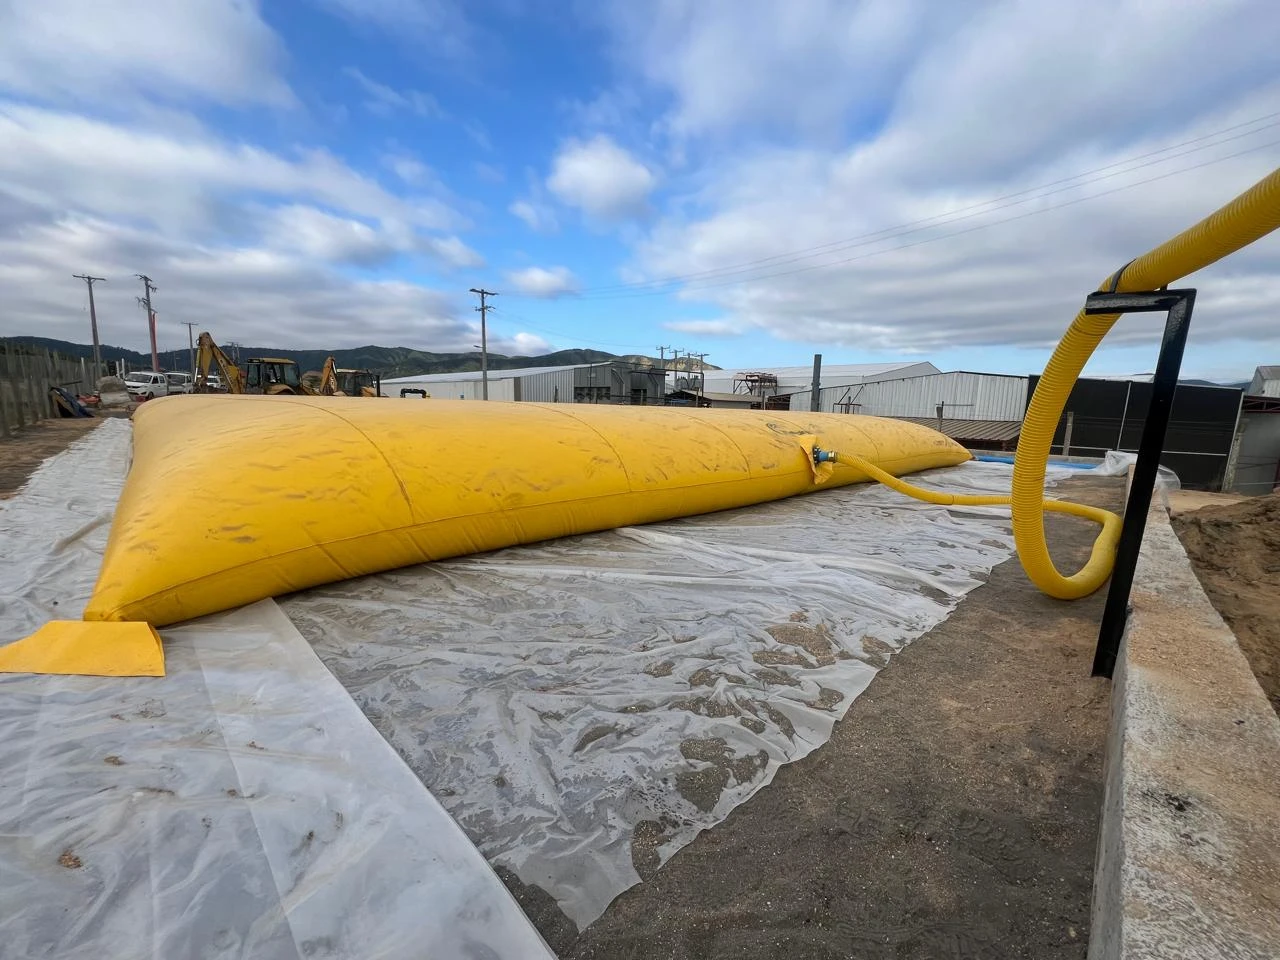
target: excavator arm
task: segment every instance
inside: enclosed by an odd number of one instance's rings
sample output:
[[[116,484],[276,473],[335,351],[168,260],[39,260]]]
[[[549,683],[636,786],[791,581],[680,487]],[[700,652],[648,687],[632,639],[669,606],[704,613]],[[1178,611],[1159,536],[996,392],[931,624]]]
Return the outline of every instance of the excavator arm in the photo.
[[[199,393],[207,393],[207,381],[211,367],[215,367],[229,393],[240,394],[245,392],[244,378],[239,368],[221,351],[208,332],[202,332],[199,336],[197,343],[196,366],[194,392]]]
[[[329,356],[326,360],[321,373],[319,385],[315,390],[316,395],[331,396],[340,394],[337,373],[336,362],[334,356]]]

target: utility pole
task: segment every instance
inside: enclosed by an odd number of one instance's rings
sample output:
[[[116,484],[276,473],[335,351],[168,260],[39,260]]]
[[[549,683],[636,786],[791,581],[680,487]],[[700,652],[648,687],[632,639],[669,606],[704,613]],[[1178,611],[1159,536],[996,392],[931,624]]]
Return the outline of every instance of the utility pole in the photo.
[[[672,348],[669,346],[661,346],[656,347],[660,356],[660,364],[664,378],[663,382],[664,402],[665,403],[665,396],[668,389],[667,371],[665,359],[665,352]]]
[[[481,314],[481,354],[482,376],[482,399],[488,401],[487,344],[487,312],[490,308],[486,301],[486,297],[497,296],[497,293],[488,291],[481,288],[471,288],[470,292],[477,294],[480,298],[480,306],[474,309]]]
[[[93,289],[94,281],[107,282],[106,278],[96,277],[88,275],[73,275],[74,278],[85,280],[88,287],[94,367],[94,382],[88,385],[89,390],[95,388],[97,378],[102,375],[100,346]]]
[[[195,355],[193,335],[193,329],[196,324],[193,322],[183,322],[188,327],[189,339],[189,363],[190,361],[189,371],[194,378],[195,373]]]
[[[820,409],[820,399],[822,354],[815,354],[814,359],[812,376],[810,410],[812,412],[818,412]]]
[[[156,322],[151,303],[151,293],[158,289],[147,275],[134,275],[144,283],[144,298],[138,298],[139,303],[143,305],[147,312],[150,335],[151,352],[154,372],[159,372],[159,367],[156,337]]]
[[[691,354],[689,355],[698,359],[698,370],[700,378],[699,383],[699,401],[705,400],[705,366],[704,362],[705,358],[709,354],[703,353],[698,354]]]

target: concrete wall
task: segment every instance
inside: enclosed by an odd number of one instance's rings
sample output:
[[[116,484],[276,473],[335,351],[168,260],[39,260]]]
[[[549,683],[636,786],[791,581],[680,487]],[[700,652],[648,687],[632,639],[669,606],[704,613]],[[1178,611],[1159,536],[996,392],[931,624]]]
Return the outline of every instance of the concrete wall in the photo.
[[[1280,723],[1230,632],[1205,596],[1160,502],[1152,506],[1131,597],[1132,609],[1112,688],[1112,717],[1105,771],[1105,793],[1094,889],[1089,960],[1274,960],[1280,953]]]

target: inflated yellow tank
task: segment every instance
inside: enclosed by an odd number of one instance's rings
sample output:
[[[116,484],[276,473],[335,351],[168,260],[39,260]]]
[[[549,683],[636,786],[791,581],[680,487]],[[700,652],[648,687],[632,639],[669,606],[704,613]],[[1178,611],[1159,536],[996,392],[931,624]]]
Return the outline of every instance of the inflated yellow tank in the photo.
[[[180,396],[146,403],[135,415],[134,459],[115,516],[100,576],[84,617],[88,621],[135,621],[161,626],[321,584],[427,561],[559,537],[754,504],[868,479],[857,467],[813,463],[813,446],[852,452],[894,475],[964,462],[968,451],[935,431],[899,421],[848,415],[621,406],[444,401],[427,403],[331,397]],[[154,634],[138,634],[141,648],[154,649]]]

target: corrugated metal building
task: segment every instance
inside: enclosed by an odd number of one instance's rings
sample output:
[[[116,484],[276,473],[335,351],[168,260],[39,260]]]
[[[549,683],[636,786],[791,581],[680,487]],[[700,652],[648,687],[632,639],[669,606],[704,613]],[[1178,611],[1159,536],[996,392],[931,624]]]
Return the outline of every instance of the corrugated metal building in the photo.
[[[1256,396],[1280,398],[1280,365],[1258,366],[1246,393],[1251,396]]]
[[[742,377],[752,374],[764,374],[771,378],[771,384],[759,392],[765,396],[786,395],[808,390],[812,383],[812,366],[806,366],[748,368],[733,370],[706,370],[703,388],[707,392],[738,393],[746,392]],[[900,361],[884,363],[864,364],[824,364],[821,370],[821,384],[823,388],[844,386],[884,379],[910,377],[939,373],[938,369],[929,362]]]
[[[491,401],[561,402],[630,403],[643,404],[662,403],[665,395],[666,371],[659,369],[640,367],[628,362],[604,362],[604,363],[531,368],[491,369],[488,373],[488,396]],[[425,390],[432,398],[478,400],[483,398],[483,378],[479,370],[386,379],[382,380],[382,396],[399,397],[402,390]]]
[[[937,418],[939,405],[943,405],[943,417],[951,419],[1011,422],[1021,420],[1025,412],[1028,378],[1024,377],[958,371],[954,372],[876,380],[843,386],[827,386],[820,391],[819,406],[823,412],[840,412],[892,417]],[[811,391],[804,390],[790,394],[790,410],[809,410]]]

